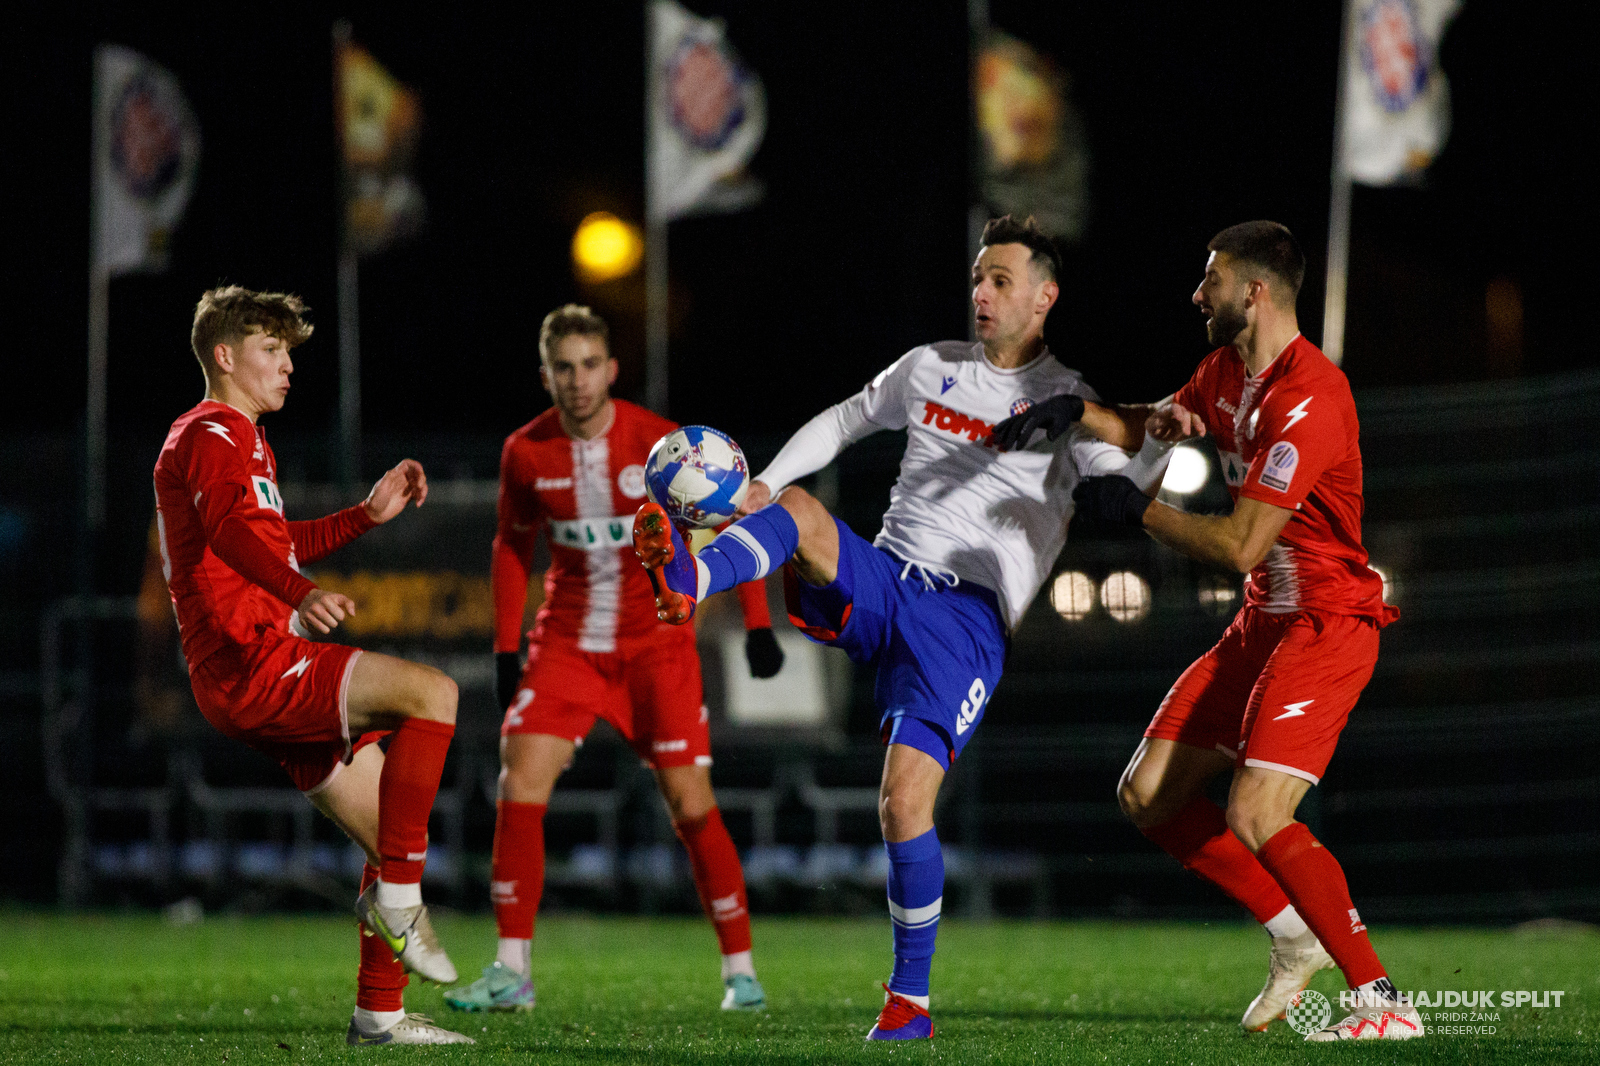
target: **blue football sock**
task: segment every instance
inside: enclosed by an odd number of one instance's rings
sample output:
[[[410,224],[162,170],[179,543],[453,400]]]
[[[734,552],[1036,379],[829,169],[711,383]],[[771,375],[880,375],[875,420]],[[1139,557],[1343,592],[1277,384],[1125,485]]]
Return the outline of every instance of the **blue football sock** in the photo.
[[[727,528],[698,553],[699,560],[705,564],[710,575],[707,596],[746,582],[762,578],[789,559],[798,547],[798,529],[791,515],[781,505],[771,504]]]
[[[885,844],[889,856],[888,903],[892,921],[895,962],[888,985],[890,990],[905,995],[925,996],[929,994],[929,978],[941,908],[944,879],[944,861],[936,830],[931,830],[909,841]]]

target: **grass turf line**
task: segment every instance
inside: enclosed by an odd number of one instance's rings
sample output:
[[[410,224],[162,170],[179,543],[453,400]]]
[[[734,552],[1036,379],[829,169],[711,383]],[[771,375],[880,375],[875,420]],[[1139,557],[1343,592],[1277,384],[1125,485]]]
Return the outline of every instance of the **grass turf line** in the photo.
[[[1493,1036],[1435,1036],[1407,1043],[1311,1047],[1281,1022],[1263,1036],[1242,1038],[1235,1022],[1265,977],[1266,937],[1254,926],[1144,923],[943,923],[934,969],[934,1043],[864,1046],[889,963],[887,921],[757,919],[755,957],[772,1006],[763,1016],[721,1013],[715,942],[704,922],[684,919],[551,918],[541,921],[534,959],[540,1005],[527,1015],[462,1015],[447,1011],[435,986],[412,983],[406,1006],[479,1039],[476,1047],[347,1048],[342,1041],[352,1006],[356,944],[353,921],[330,916],[246,918],[213,917],[196,926],[172,927],[154,917],[0,911],[0,1063],[275,1063],[425,1056],[429,1062],[538,1064],[663,1063],[1236,1063],[1309,1061],[1324,1055],[1342,1062],[1534,1063],[1600,1061],[1600,936],[1581,931],[1534,934],[1478,929],[1379,929],[1374,941],[1402,987],[1416,989],[1563,989],[1560,1009],[1501,1009]],[[494,929],[489,919],[441,917],[436,926],[466,980],[493,957]],[[1330,971],[1312,985],[1332,997],[1342,984]]]

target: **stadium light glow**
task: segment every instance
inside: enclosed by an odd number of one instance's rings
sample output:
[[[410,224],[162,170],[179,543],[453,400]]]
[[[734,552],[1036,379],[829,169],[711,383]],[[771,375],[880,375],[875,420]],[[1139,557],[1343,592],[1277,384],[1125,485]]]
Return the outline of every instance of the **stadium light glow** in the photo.
[[[1197,592],[1199,604],[1208,613],[1218,616],[1224,616],[1232,613],[1236,608],[1241,592],[1239,583],[1220,574],[1210,574],[1201,578]]]
[[[1390,604],[1395,603],[1396,585],[1391,570],[1387,567],[1369,563],[1369,567],[1380,576],[1383,584],[1382,596],[1385,603]]]
[[[1162,490],[1181,495],[1192,494],[1204,486],[1209,476],[1209,464],[1204,454],[1190,447],[1178,447],[1173,450],[1162,484]]]
[[[1050,596],[1051,605],[1065,621],[1081,621],[1092,609],[1095,601],[1095,585],[1092,579],[1082,572],[1069,571],[1058,574],[1051,585]]]
[[[582,279],[588,282],[603,282],[626,276],[638,268],[643,256],[643,241],[639,229],[608,212],[593,212],[582,219],[574,235],[572,243],[572,258]]]
[[[1131,571],[1118,571],[1109,575],[1100,587],[1100,600],[1110,615],[1119,622],[1129,623],[1141,620],[1149,613],[1151,605],[1151,590],[1147,582],[1139,575]]]

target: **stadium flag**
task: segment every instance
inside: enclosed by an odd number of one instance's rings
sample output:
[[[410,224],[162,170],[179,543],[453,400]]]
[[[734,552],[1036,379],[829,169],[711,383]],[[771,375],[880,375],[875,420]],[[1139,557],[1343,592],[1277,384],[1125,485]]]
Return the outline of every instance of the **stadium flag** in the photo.
[[[425,217],[425,200],[409,172],[421,128],[422,112],[418,95],[390,75],[367,51],[353,41],[350,22],[341,20],[333,26],[334,116],[342,164],[342,214],[338,269],[340,483],[348,493],[361,481],[359,298],[359,257],[376,253],[421,230]]]
[[[1349,6],[1345,56],[1342,144],[1343,170],[1358,184],[1382,186],[1418,179],[1446,144],[1451,116],[1448,82],[1438,63],[1439,44],[1445,28],[1459,8],[1459,0],[1361,0]]]
[[[651,0],[647,7],[646,58],[646,405],[663,414],[667,403],[668,326],[667,223],[690,215],[738,212],[756,205],[765,193],[760,183],[744,171],[766,133],[766,102],[761,80],[745,66],[729,43],[722,20],[697,17],[672,0]]]
[[[1342,362],[1347,290],[1352,185],[1391,186],[1419,183],[1447,140],[1451,122],[1449,86],[1438,60],[1441,38],[1460,6],[1460,0],[1346,0],[1334,124],[1335,136],[1322,349],[1336,365]]]
[[[761,186],[743,172],[762,141],[767,121],[762,81],[745,66],[729,44],[721,20],[699,18],[671,0],[654,0],[651,6],[649,91],[648,206],[650,219],[666,221],[698,213],[726,213],[752,207],[762,196]]]
[[[1067,73],[1024,42],[986,26],[977,28],[982,38],[972,64],[972,92],[975,120],[981,146],[977,182],[985,223],[991,207],[995,214],[1033,215],[1046,231],[1060,240],[1075,241],[1084,229],[1088,204],[1088,153],[1083,125],[1071,103]]]
[[[90,214],[90,293],[88,313],[88,379],[86,403],[84,512],[87,529],[92,533],[103,527],[105,516],[106,387],[109,326],[109,279],[120,274],[166,269],[172,234],[181,220],[194,187],[201,149],[199,127],[175,76],[143,54],[119,45],[103,44],[96,47],[93,58]]]
[[[419,231],[425,216],[425,203],[420,190],[408,172],[420,131],[422,114],[417,94],[393,78],[365,49],[350,40],[348,26],[342,24],[335,33],[336,117],[345,181],[344,241],[358,255],[370,254]]]

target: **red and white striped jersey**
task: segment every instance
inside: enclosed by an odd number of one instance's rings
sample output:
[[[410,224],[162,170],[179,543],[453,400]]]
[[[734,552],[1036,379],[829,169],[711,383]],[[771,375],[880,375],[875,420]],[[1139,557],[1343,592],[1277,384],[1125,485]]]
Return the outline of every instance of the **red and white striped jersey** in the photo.
[[[648,635],[666,624],[658,621],[651,583],[633,550],[632,519],[645,498],[645,462],[651,445],[677,425],[641,407],[614,399],[614,419],[609,429],[588,441],[568,437],[554,407],[508,436],[502,451],[497,533],[492,562],[496,623],[495,651],[517,651],[536,534],[546,530],[552,561],[545,577],[545,599],[535,621],[534,639],[553,637],[575,640],[580,651],[599,653],[616,651],[618,640]]]
[[[1391,620],[1399,613],[1382,602],[1382,579],[1370,566],[1361,540],[1362,472],[1357,412],[1345,374],[1299,334],[1257,377],[1249,377],[1242,359],[1232,345],[1216,350],[1202,361],[1192,378],[1176,395],[1174,401],[1203,418],[1219,452],[1228,489],[1236,502],[1242,495],[1295,512],[1264,559],[1247,577],[1245,604],[1274,614],[1310,609]]]

